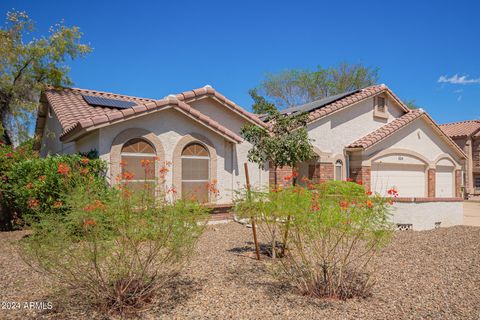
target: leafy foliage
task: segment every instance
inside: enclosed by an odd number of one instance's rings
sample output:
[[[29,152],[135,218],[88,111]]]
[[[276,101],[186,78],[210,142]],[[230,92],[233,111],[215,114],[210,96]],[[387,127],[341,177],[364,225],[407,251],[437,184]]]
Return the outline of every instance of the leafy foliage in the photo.
[[[250,93],[255,102],[253,106],[254,110],[265,112],[271,125],[270,130],[254,125],[246,125],[242,128],[241,133],[246,140],[253,145],[248,152],[248,159],[262,167],[267,163],[271,163],[274,168],[286,166],[295,167],[297,163],[311,159],[314,155],[312,146],[305,127],[308,119],[306,114],[294,115],[283,115],[276,109],[274,105],[266,101],[265,98],[257,94],[256,90],[252,90]]]
[[[26,132],[39,99],[40,92],[47,85],[61,86],[72,84],[68,75],[69,69],[67,65],[69,61],[85,56],[92,50],[89,46],[80,42],[82,35],[78,27],[67,27],[62,24],[57,24],[51,27],[49,36],[30,39],[30,35],[35,29],[34,23],[25,12],[12,11],[7,13],[6,26],[0,29],[0,133],[5,143],[9,144],[20,141],[26,137]]]
[[[236,201],[235,212],[242,217],[256,219],[259,228],[270,242],[273,256],[279,247],[276,241],[279,235],[287,234],[288,238],[280,247],[286,247],[285,255],[274,264],[274,275],[280,279],[295,286],[303,294],[321,297],[333,297],[342,299],[368,295],[373,284],[372,261],[382,247],[388,242],[393,230],[393,226],[389,219],[389,207],[394,199],[364,191],[364,187],[353,182],[339,181],[330,181],[318,185],[308,184],[308,188],[295,186],[264,192],[253,192],[246,196],[241,197]]]
[[[3,203],[6,208],[16,213],[16,217],[21,217],[30,221],[38,219],[43,214],[62,214],[69,210],[66,202],[69,192],[81,185],[90,185],[99,196],[107,192],[107,186],[104,176],[106,169],[105,161],[85,158],[78,155],[63,155],[61,156],[50,156],[46,158],[34,158],[14,163],[8,171],[6,171],[1,185],[3,193]],[[20,154],[18,150],[15,154]]]
[[[277,106],[284,108],[301,105],[309,102],[329,96],[362,88],[375,84],[378,79],[378,68],[372,68],[359,64],[342,63],[335,67],[325,68],[319,67],[315,70],[304,70],[298,69],[286,70],[277,74],[268,74],[260,86],[261,90],[268,98],[272,99]]]
[[[129,188],[128,181],[121,182],[116,189],[103,195],[97,192],[94,180],[90,180],[85,184],[78,184],[64,200],[70,209],[61,215],[46,211],[42,212],[39,220],[32,223],[32,235],[22,241],[24,259],[33,266],[46,271],[60,288],[68,288],[68,297],[84,307],[92,307],[105,313],[130,314],[141,310],[161,297],[160,293],[163,286],[175,276],[193,251],[198,238],[203,230],[207,209],[198,202],[181,200],[170,202],[161,200],[152,193],[149,185],[145,184],[145,190],[134,191]],[[63,172],[56,172],[57,179],[64,180]]]

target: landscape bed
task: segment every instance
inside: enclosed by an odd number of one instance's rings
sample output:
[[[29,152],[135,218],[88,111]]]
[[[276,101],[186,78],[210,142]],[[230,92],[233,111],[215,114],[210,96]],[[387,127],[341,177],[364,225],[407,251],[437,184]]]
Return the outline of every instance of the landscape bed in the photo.
[[[391,244],[386,247],[376,262],[378,280],[371,297],[364,299],[352,299],[345,301],[313,298],[297,294],[293,288],[281,284],[271,277],[265,263],[255,261],[250,229],[236,223],[209,226],[201,238],[195,255],[181,275],[171,283],[164,293],[169,298],[140,314],[141,318],[149,319],[222,318],[286,318],[371,319],[480,319],[480,227],[452,227],[420,232],[412,231],[396,232]],[[54,310],[38,311],[25,309],[17,310],[0,310],[0,318],[5,319],[35,318],[40,319],[87,319],[96,318],[78,301],[77,305],[66,304],[53,297],[47,278],[33,271],[21,260],[14,245],[26,232],[0,232],[0,301],[7,302],[44,301],[53,303]],[[271,261],[265,256],[261,256],[264,260]]]

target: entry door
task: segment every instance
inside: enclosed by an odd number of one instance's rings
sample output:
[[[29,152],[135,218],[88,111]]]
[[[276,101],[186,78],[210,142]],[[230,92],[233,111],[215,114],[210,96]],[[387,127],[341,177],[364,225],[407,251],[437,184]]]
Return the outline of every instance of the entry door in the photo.
[[[453,177],[453,167],[436,167],[436,190],[435,197],[454,197],[454,190],[453,186],[454,182]]]

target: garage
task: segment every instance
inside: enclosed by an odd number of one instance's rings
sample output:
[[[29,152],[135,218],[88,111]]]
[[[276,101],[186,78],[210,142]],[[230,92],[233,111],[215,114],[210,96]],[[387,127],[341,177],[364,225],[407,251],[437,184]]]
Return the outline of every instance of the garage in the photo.
[[[394,188],[398,191],[399,197],[425,197],[426,184],[425,169],[425,165],[421,164],[407,164],[393,163],[377,162],[372,164],[371,173],[371,185],[372,191],[377,192],[382,195],[386,195],[389,188]]]

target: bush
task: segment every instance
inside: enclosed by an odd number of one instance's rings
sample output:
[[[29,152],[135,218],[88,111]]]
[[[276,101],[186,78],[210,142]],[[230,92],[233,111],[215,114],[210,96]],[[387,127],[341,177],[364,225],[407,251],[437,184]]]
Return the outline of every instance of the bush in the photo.
[[[285,256],[277,261],[274,275],[283,281],[293,284],[303,294],[321,297],[333,297],[342,299],[368,295],[373,284],[372,262],[381,247],[387,243],[393,230],[393,226],[389,221],[389,207],[392,199],[366,193],[364,187],[355,183],[342,181],[332,181],[317,185],[309,184],[309,188],[298,187],[290,187],[265,193],[253,193],[249,200],[245,198],[237,203],[236,208],[242,215],[251,216],[257,219],[260,227],[269,230],[276,229],[276,233],[287,236],[281,245],[287,248]]]
[[[62,155],[60,156],[51,156],[44,158],[36,158],[23,160],[12,164],[5,174],[3,184],[3,202],[10,210],[28,221],[38,218],[39,214],[53,213],[62,214],[67,211],[66,198],[70,192],[78,186],[83,185],[95,188],[96,192],[103,193],[107,192],[107,185],[104,176],[106,169],[106,163],[98,159],[90,159],[77,155]]]
[[[154,196],[151,191],[151,185],[146,184],[143,190],[133,192],[125,181],[100,198],[91,181],[86,184],[78,184],[65,200],[70,209],[60,215],[52,211],[42,214],[40,219],[32,224],[32,235],[24,239],[21,244],[24,258],[28,263],[47,272],[61,288],[67,288],[70,297],[74,298],[75,304],[81,302],[107,313],[118,313],[122,315],[135,312],[154,302],[165,283],[177,274],[189,256],[193,253],[195,245],[205,226],[199,222],[206,219],[207,209],[197,202],[180,200],[173,202],[168,202]]]

